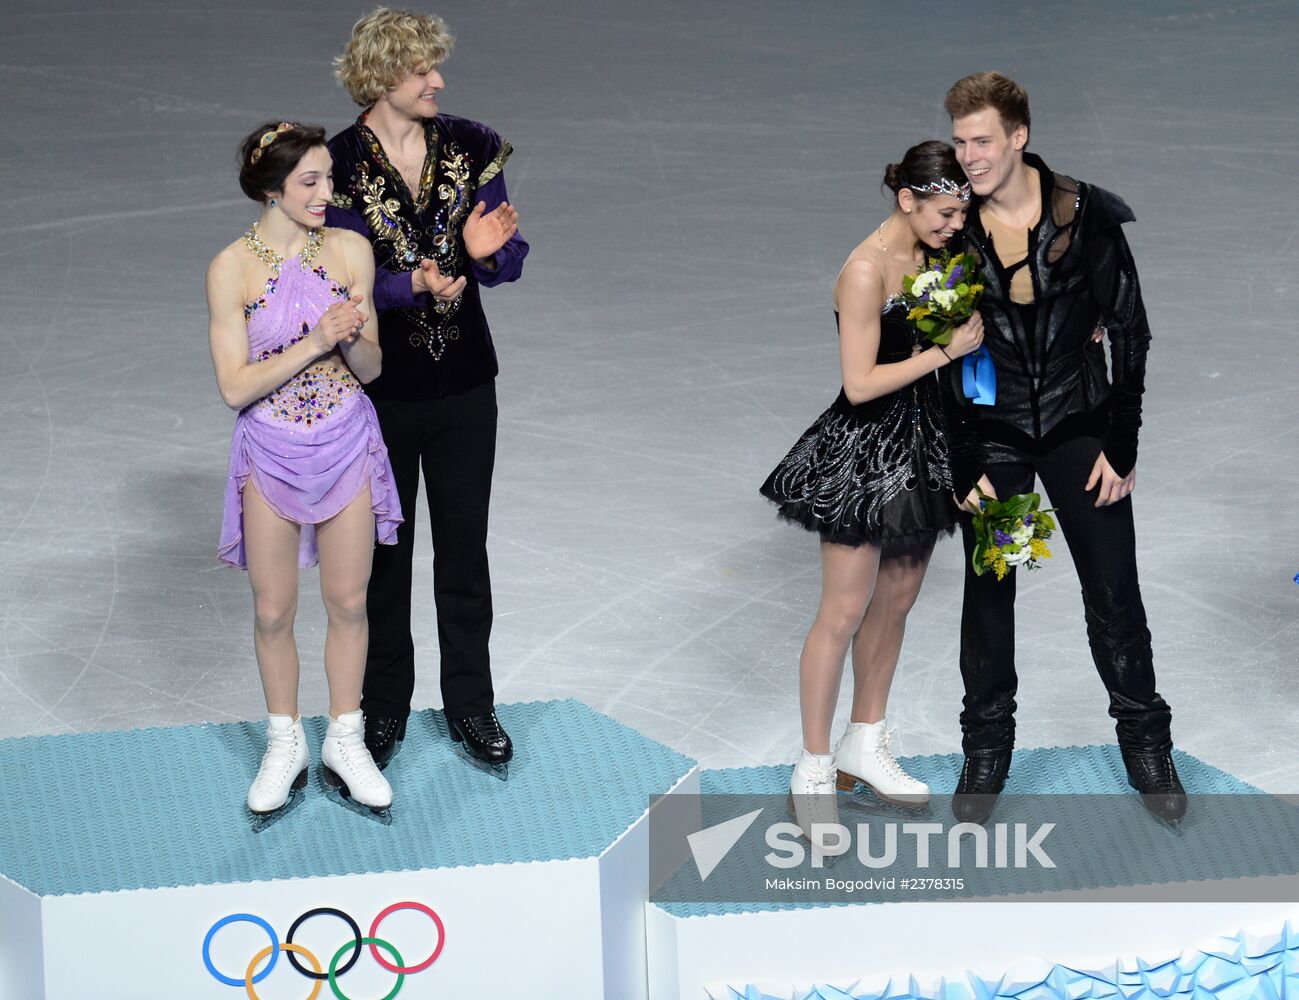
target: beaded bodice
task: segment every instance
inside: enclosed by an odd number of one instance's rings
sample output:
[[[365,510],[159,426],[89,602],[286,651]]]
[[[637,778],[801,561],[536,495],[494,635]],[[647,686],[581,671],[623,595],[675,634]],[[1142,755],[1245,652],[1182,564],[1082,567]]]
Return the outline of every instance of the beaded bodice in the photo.
[[[877,363],[883,364],[903,361],[912,356],[916,349],[922,342],[922,336],[916,328],[906,321],[908,309],[903,298],[898,294],[886,300],[881,312],[880,338],[877,359]]]
[[[244,306],[249,346],[249,363],[265,362],[306,337],[332,302],[348,298],[348,289],[334,281],[315,260],[324,239],[315,229],[301,253],[282,261],[273,253],[259,249],[255,231],[250,231],[244,242],[273,272],[259,297]],[[360,387],[356,379],[337,354],[322,358],[252,405],[264,416],[309,427],[326,417]]]
[[[900,295],[893,295],[882,306],[879,340],[876,360],[877,364],[894,363],[908,359],[922,343],[922,336],[906,319],[908,311],[905,301]],[[835,313],[836,327],[839,322],[839,314],[836,309]]]

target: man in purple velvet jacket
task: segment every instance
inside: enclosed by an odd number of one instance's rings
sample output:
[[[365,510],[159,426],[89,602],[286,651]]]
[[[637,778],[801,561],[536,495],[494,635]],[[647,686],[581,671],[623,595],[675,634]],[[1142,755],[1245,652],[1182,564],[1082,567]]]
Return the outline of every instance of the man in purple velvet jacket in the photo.
[[[499,369],[479,290],[519,278],[529,246],[517,232],[517,214],[507,200],[503,168],[512,147],[486,125],[438,112],[438,95],[445,85],[438,68],[454,42],[441,19],[429,15],[379,8],[358,21],[335,72],[363,111],[355,123],[329,140],[336,194],[326,223],[363,233],[373,246],[377,268],[374,294],[383,358],[383,373],[365,387],[378,413],[405,519],[395,545],[376,549],[367,598],[369,648],[363,694],[367,746],[379,766],[386,766],[404,736],[414,685],[414,646],[410,628],[412,563],[419,471],[423,466],[434,550],[434,590],[441,660],[441,690],[449,734],[477,760],[498,767],[509,762],[514,748],[495,714],[488,645],[493,615],[486,540],[497,418],[494,378]]]

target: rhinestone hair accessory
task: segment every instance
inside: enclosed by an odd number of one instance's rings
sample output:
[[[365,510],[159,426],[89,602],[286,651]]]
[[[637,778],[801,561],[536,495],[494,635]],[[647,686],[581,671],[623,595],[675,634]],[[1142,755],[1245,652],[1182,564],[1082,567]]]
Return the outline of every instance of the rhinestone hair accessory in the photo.
[[[296,123],[282,122],[275,129],[263,133],[256,148],[252,152],[250,156],[250,163],[255,164],[259,161],[265,148],[272,144],[281,133],[291,130],[297,127]]]
[[[940,181],[932,181],[924,185],[918,185],[908,184],[907,187],[916,192],[929,195],[936,195],[943,194],[948,195],[962,202],[968,201],[971,196],[971,185],[967,182],[958,186],[954,181],[943,177]]]

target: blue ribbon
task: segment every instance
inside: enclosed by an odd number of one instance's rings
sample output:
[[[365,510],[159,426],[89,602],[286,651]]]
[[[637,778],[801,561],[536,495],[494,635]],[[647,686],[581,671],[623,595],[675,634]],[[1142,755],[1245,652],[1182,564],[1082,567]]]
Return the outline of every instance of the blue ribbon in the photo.
[[[964,395],[978,405],[994,405],[996,397],[996,372],[989,352],[986,346],[980,346],[977,351],[965,356],[963,363],[962,381]]]

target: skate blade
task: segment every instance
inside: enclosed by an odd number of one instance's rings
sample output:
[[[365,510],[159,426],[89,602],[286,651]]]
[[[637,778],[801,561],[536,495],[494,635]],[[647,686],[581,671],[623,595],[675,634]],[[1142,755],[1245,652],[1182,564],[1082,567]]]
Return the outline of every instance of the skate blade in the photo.
[[[323,777],[324,791],[327,798],[351,812],[378,823],[386,827],[392,824],[391,806],[382,808],[370,807],[352,799],[344,782],[331,769],[323,768]]]
[[[1166,818],[1146,809],[1142,804],[1141,811],[1153,821],[1156,825],[1180,838],[1186,835],[1189,821],[1187,813],[1177,818]]]
[[[494,764],[483,761],[469,753],[462,742],[457,742],[455,745],[460,758],[478,770],[490,775],[502,781],[507,781],[509,773],[509,762]]]
[[[896,799],[882,794],[869,784],[844,772],[840,772],[835,786],[838,792],[845,793],[840,796],[841,805],[847,805],[852,808],[883,815],[932,816],[931,799],[921,801]]]
[[[245,807],[245,813],[249,821],[251,831],[255,834],[260,833],[274,825],[302,804],[306,798],[303,788],[295,785],[290,791],[289,796],[284,805],[277,809],[267,813],[255,813]]]

